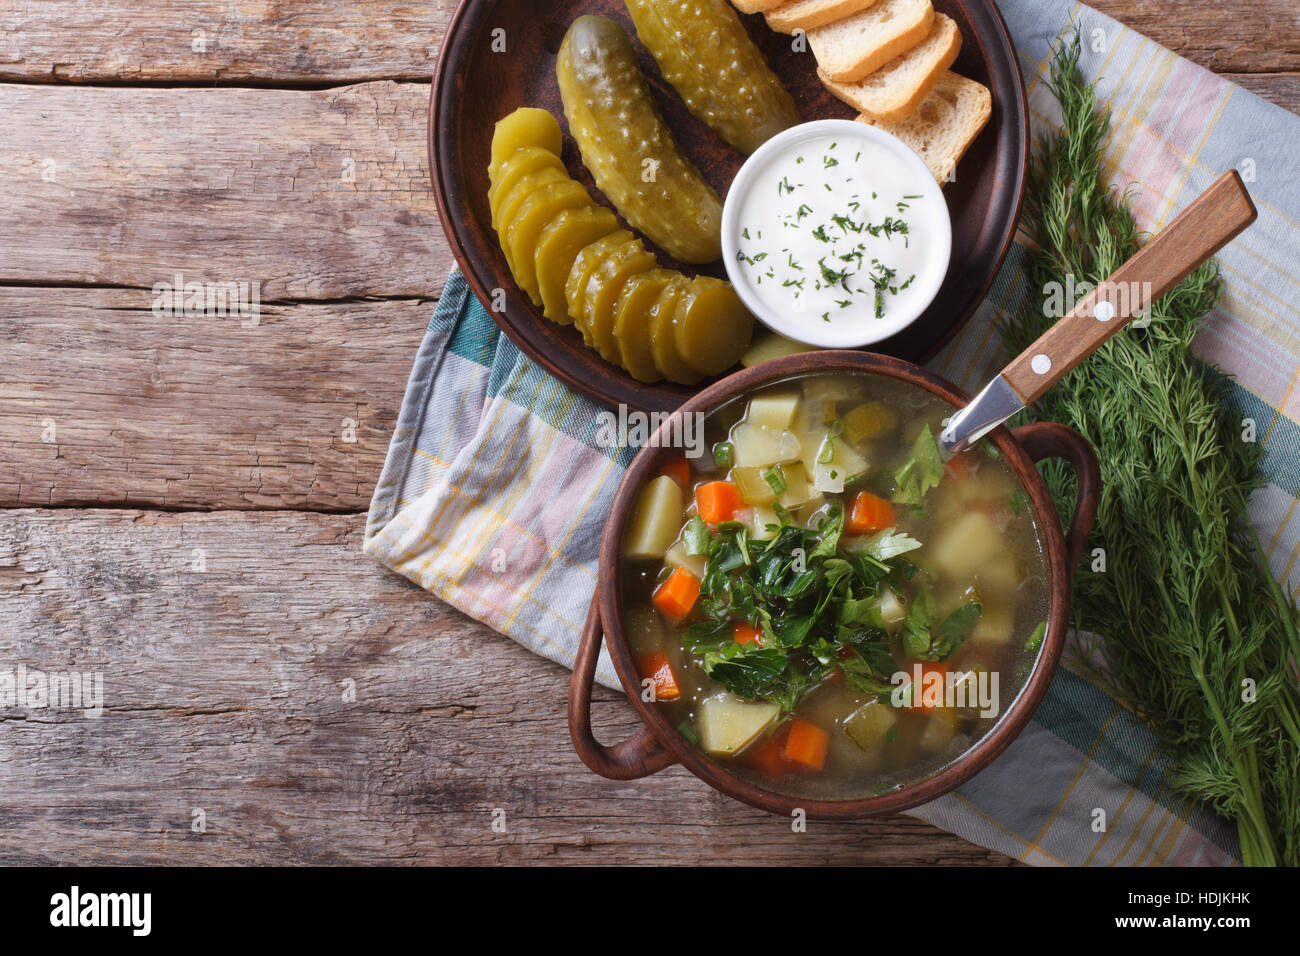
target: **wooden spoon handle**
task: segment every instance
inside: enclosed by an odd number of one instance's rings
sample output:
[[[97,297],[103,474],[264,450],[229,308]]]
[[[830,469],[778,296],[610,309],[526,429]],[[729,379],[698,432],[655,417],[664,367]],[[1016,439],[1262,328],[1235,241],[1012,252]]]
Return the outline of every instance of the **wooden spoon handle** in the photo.
[[[1075,308],[1004,369],[1001,375],[1026,405],[1034,401],[1157,299],[1161,298],[1257,219],[1257,211],[1239,175],[1233,170],[1223,176],[1101,286],[1081,300]]]

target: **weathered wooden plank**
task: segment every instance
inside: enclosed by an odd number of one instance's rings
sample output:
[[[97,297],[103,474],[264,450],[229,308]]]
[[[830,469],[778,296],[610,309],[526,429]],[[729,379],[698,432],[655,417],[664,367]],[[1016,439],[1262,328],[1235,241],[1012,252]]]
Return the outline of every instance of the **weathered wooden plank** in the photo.
[[[0,515],[0,667],[100,673],[104,711],[97,720],[71,709],[16,707],[0,710],[0,863],[392,863],[1007,863],[1005,859],[905,817],[854,824],[812,824],[800,835],[785,821],[724,799],[678,767],[642,782],[612,783],[588,773],[572,751],[563,715],[568,673],[467,619],[370,561],[360,551],[360,517],[286,512],[256,514],[11,510]],[[633,731],[637,718],[619,695],[600,690],[596,709],[600,735],[612,740]],[[193,832],[196,809],[206,814],[206,833]],[[491,828],[496,809],[503,811],[506,833]]]
[[[185,4],[156,0],[119,4],[106,0],[10,0],[0,12],[0,79],[51,82],[213,82],[337,83],[386,78],[427,79],[432,73],[437,50],[455,0],[438,0],[418,5],[379,0],[351,0],[347,2],[268,0],[253,4],[232,4],[216,0],[191,0]],[[1223,73],[1300,70],[1300,25],[1293,0],[1095,0],[1092,5],[1201,64]]]
[[[230,3],[225,0],[136,0],[128,5],[110,0],[8,0],[0,11],[0,79],[53,82],[238,82],[252,80],[322,84],[389,78],[427,79],[432,74],[440,41],[456,3],[452,0],[407,3],[390,0],[264,0],[254,3]]]
[[[1296,113],[1300,113],[1300,73],[1233,74],[1225,74],[1226,78],[1240,85],[1254,93],[1284,108]]]
[[[426,142],[428,86],[380,82],[320,91],[225,89],[162,90],[0,85],[0,111],[10,132],[0,156],[0,232],[5,238],[0,284],[108,284],[149,289],[179,273],[199,282],[259,282],[262,301],[371,295],[436,296],[452,262],[430,190]]]
[[[179,318],[152,314],[152,292],[132,289],[29,289],[0,287],[0,348],[6,365],[0,375],[0,507],[83,504],[178,509],[280,508],[355,511],[365,509],[380,471],[414,356],[435,304],[416,300],[263,306],[256,326],[235,316]]]
[[[1300,68],[1300,11],[1293,0],[1219,0],[1210,4],[1203,0],[1088,0],[1090,5],[1212,71],[1249,73],[1294,71]]]

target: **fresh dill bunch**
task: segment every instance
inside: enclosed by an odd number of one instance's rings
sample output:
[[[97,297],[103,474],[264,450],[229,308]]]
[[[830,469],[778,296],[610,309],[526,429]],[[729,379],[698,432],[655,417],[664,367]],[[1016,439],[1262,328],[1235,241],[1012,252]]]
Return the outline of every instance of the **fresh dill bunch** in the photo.
[[[1236,823],[1246,865],[1300,865],[1300,702],[1293,662],[1300,659],[1300,630],[1294,602],[1273,577],[1249,520],[1247,500],[1262,485],[1260,444],[1244,440],[1243,423],[1230,409],[1228,378],[1194,356],[1191,346],[1201,320],[1218,299],[1221,287],[1217,265],[1211,261],[1153,306],[1148,327],[1130,326],[1113,338],[1039,401],[1038,416],[1072,425],[1096,446],[1103,474],[1099,510],[1089,549],[1104,549],[1106,570],[1094,572],[1088,559],[1075,576],[1073,618],[1086,646],[1077,663],[1149,725],[1175,766],[1172,785],[1181,796],[1205,801]],[[1129,207],[1130,194],[1109,187],[1102,171],[1111,122],[1079,68],[1082,45],[1077,31],[1057,45],[1049,84],[1062,109],[1062,131],[1048,133],[1038,144],[1028,183],[1023,225],[1035,245],[1028,258],[1029,288],[1042,290],[1043,298],[1032,295],[1002,335],[1012,355],[1024,350],[1060,317],[1045,314],[1049,289],[1073,279],[1099,285],[1140,249],[1144,241]],[[1075,476],[1057,462],[1042,468],[1063,515],[1074,500]]]

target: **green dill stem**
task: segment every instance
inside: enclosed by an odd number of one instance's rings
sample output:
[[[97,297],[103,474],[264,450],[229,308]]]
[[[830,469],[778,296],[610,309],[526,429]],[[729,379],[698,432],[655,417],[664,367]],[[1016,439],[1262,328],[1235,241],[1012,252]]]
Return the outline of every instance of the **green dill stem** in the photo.
[[[1106,666],[1083,665],[1090,677],[1127,704],[1150,726],[1176,771],[1172,785],[1180,797],[1201,800],[1235,819],[1246,865],[1300,865],[1300,695],[1295,668],[1300,655],[1300,614],[1269,568],[1246,505],[1261,484],[1261,447],[1240,443],[1225,408],[1229,397],[1224,377],[1198,360],[1192,348],[1199,323],[1220,294],[1217,266],[1198,268],[1181,287],[1153,304],[1147,330],[1120,333],[1040,401],[1039,415],[1071,424],[1097,447],[1102,467],[1101,501],[1092,541],[1106,548],[1109,566],[1104,573],[1075,575],[1072,617],[1077,632],[1092,635]],[[1002,328],[1011,355],[1026,349],[1054,320],[1043,307],[1050,288],[1068,288],[1068,277],[1098,285],[1141,248],[1143,242],[1130,209],[1131,193],[1113,190],[1103,179],[1110,118],[1079,68],[1083,45],[1077,31],[1057,46],[1047,83],[1061,105],[1062,131],[1044,135],[1031,165],[1024,224],[1035,243],[1027,258],[1030,285],[1042,288],[1043,300],[1028,296],[1016,319]],[[1077,486],[1070,472],[1053,462],[1042,471],[1066,518]],[[1236,699],[1247,677],[1256,683],[1258,697]]]

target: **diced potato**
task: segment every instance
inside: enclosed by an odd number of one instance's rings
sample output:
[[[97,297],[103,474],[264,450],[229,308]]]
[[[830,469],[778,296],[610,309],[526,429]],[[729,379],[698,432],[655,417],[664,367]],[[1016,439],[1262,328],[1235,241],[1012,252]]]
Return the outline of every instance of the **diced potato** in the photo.
[[[689,554],[683,541],[679,539],[673,543],[664,556],[665,563],[671,567],[684,569],[699,579],[703,579],[707,560],[705,555],[693,555]]]
[[[751,511],[749,522],[749,532],[751,537],[756,540],[769,540],[775,537],[780,526],[780,520],[775,511],[771,508],[763,506],[755,506]]]
[[[800,393],[793,389],[783,389],[759,395],[750,401],[746,418],[747,423],[774,430],[781,431],[789,429],[795,417],[800,400]]]
[[[1010,643],[1013,637],[1013,615],[1009,606],[1000,604],[983,605],[981,615],[967,639],[966,645],[975,645],[1000,646]]]
[[[797,460],[800,454],[800,443],[794,434],[788,431],[779,431],[743,422],[732,431],[732,443],[734,447],[734,465],[742,467],[761,467]]]
[[[759,467],[737,467],[732,470],[731,478],[737,486],[744,501],[750,505],[769,505],[777,499],[777,495],[767,480],[763,477],[767,469]]]
[[[946,750],[955,738],[958,714],[953,708],[940,708],[932,712],[920,737],[919,746],[924,750],[934,753],[941,753]]]
[[[848,717],[844,725],[846,733],[862,750],[872,753],[881,753],[888,743],[887,737],[897,728],[898,718],[892,707],[877,700],[867,703]]]
[[[836,418],[837,403],[833,400],[811,400],[805,397],[799,404],[793,421],[789,427],[803,440],[804,435],[824,435],[826,427]]]
[[[858,406],[843,416],[844,434],[850,443],[860,446],[865,442],[892,432],[898,427],[899,420],[897,414],[882,402],[872,401]]]
[[[824,444],[820,446],[813,461],[813,471],[814,487],[818,492],[835,494],[842,493],[845,482],[868,471],[868,462],[841,438],[831,439],[827,436],[826,441],[830,443],[831,449],[830,455],[826,453]]]
[[[817,351],[815,347],[792,341],[770,331],[768,334],[756,336],[750,347],[741,357],[740,361],[743,366],[748,368],[773,359],[810,351]]]
[[[698,726],[702,746],[710,754],[726,756],[740,752],[777,717],[779,710],[778,704],[742,701],[726,692],[704,700],[700,706]]]
[[[928,556],[940,574],[952,578],[969,578],[1005,550],[1008,546],[1004,538],[998,534],[991,518],[983,512],[971,511],[957,518],[938,532],[928,550]]]
[[[837,376],[817,376],[803,379],[802,386],[805,399],[812,401],[828,400],[837,402],[850,400],[855,397],[851,387],[843,377]]]
[[[783,507],[792,510],[805,504],[817,497],[817,493],[809,480],[806,469],[801,464],[796,466],[783,468],[787,490],[780,495],[780,502]]]
[[[799,457],[807,466],[810,475],[822,443],[826,436],[827,430],[826,424],[819,422],[813,423],[802,423],[797,426],[796,438],[799,445]]]
[[[683,491],[672,477],[665,475],[654,479],[643,488],[637,499],[624,541],[623,549],[625,557],[632,560],[662,559],[679,535],[683,520]]]
[[[830,464],[818,464],[814,470],[814,485],[818,491],[827,494],[839,494],[843,492],[845,481],[847,477],[841,466]]]
[[[893,633],[906,617],[907,611],[896,593],[890,587],[881,587],[879,609],[887,629]]]
[[[982,564],[977,573],[977,578],[981,592],[998,595],[1009,599],[1015,592],[1021,583],[1014,556],[1010,551],[1005,551],[992,560]]]

